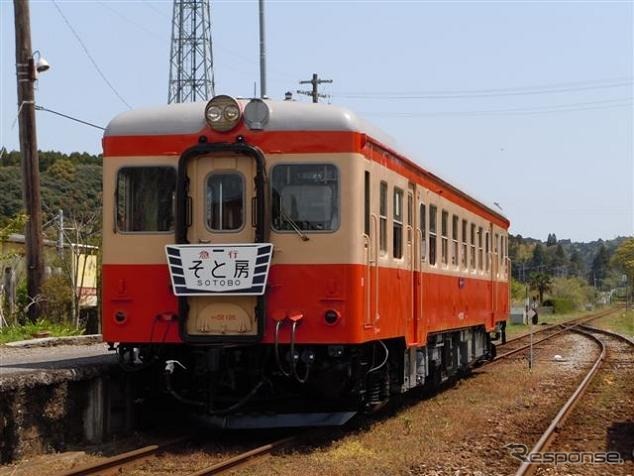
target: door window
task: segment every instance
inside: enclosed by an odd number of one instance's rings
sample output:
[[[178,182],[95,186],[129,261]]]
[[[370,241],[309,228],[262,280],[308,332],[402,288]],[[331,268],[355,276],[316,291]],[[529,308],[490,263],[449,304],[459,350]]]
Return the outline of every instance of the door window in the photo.
[[[241,229],[243,225],[244,207],[244,180],[241,174],[233,173],[214,173],[208,177],[206,193],[207,199],[206,223],[209,229],[215,231],[233,231]]]

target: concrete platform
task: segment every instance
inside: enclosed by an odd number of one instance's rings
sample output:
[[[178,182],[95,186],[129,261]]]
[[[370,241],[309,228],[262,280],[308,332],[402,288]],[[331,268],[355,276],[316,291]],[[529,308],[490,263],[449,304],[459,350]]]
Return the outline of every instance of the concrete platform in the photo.
[[[6,463],[25,456],[46,452],[63,450],[69,446],[85,442],[98,442],[115,431],[129,425],[129,419],[126,415],[126,402],[129,398],[127,387],[130,382],[120,372],[115,353],[107,350],[106,343],[94,343],[95,339],[80,339],[78,344],[74,340],[48,338],[0,346],[0,463]]]
[[[113,351],[108,351],[106,343],[94,343],[86,345],[69,345],[65,343],[51,346],[51,340],[35,347],[35,343],[19,346],[12,346],[6,345],[0,346],[0,391],[23,386],[31,386],[41,384],[47,385],[67,380],[75,381],[93,377],[116,365],[116,357]]]

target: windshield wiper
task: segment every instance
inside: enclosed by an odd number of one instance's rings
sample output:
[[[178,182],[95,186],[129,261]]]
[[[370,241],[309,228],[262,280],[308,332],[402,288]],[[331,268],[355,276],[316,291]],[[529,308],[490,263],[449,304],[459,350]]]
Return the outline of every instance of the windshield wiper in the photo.
[[[305,234],[304,234],[295,221],[294,221],[282,210],[280,210],[281,217],[289,224],[301,239],[303,241],[308,241],[309,237]]]

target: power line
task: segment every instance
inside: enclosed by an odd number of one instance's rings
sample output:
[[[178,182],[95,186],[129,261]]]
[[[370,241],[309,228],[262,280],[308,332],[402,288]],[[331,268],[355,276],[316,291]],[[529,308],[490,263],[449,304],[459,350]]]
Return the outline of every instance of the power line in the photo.
[[[64,21],[75,37],[100,76],[119,99],[130,109],[133,107],[124,99],[110,82],[105,75],[94,59],[91,55],[86,46],[61,9],[57,3],[56,0],[52,0],[53,4],[58,11],[62,17]]]
[[[157,33],[147,28],[143,25],[129,18],[119,11],[110,5],[106,3],[101,1],[97,1],[96,3],[109,10],[116,15],[126,22],[134,26],[139,29],[144,31],[154,37],[154,38],[163,40],[163,37]]]
[[[593,110],[632,106],[632,97],[609,100],[582,102],[529,108],[494,109],[488,110],[421,112],[423,113],[411,112],[367,112],[362,114],[369,116],[396,117],[427,117],[450,116],[470,116],[493,115],[523,115],[542,114],[562,112],[572,112],[588,110]]]
[[[35,109],[48,112],[74,121],[86,125],[105,131],[105,128],[83,120],[74,117],[43,107],[44,106],[35,105]]]
[[[601,80],[553,84],[549,86],[541,86],[510,88],[467,90],[441,91],[397,92],[333,93],[336,97],[352,99],[384,99],[388,100],[401,99],[455,99],[489,97],[519,96],[528,95],[552,94],[591,90],[607,89],[630,86],[634,84],[633,79],[617,79],[613,80]]]

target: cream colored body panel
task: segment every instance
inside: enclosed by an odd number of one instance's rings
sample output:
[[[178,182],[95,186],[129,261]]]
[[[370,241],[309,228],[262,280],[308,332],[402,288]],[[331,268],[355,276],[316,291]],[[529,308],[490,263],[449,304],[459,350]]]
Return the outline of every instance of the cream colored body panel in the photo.
[[[418,206],[422,200],[428,213],[430,203],[436,205],[438,210],[437,241],[437,262],[433,266],[429,264],[429,233],[423,237],[426,244],[426,258],[422,263],[422,271],[446,275],[465,276],[475,279],[508,281],[506,261],[495,254],[495,233],[508,239],[506,231],[475,214],[466,210],[431,190],[416,184],[413,211],[416,215],[415,228],[407,232],[407,195],[410,184],[406,178],[378,163],[352,153],[333,154],[270,154],[266,156],[267,176],[277,163],[327,163],[337,165],[339,172],[339,192],[340,226],[336,232],[307,232],[308,241],[304,241],[293,231],[278,232],[271,230],[269,241],[275,246],[272,265],[295,264],[368,264],[368,255],[363,235],[364,223],[364,172],[369,170],[371,183],[371,214],[379,220],[379,183],[384,180],[388,185],[387,222],[387,253],[378,252],[378,266],[410,270],[411,260],[417,259],[414,248],[414,234],[419,231]],[[164,245],[174,243],[174,233],[123,233],[114,231],[114,196],[117,172],[121,167],[158,165],[177,167],[178,156],[136,157],[105,157],[103,168],[103,264],[166,264]],[[452,264],[451,255],[452,244],[451,218],[454,213],[490,233],[491,247],[488,256],[490,271],[486,272],[486,267],[465,270]],[[393,186],[403,190],[403,258],[394,258],[391,249],[393,238]],[[448,239],[449,257],[446,265],[441,262],[441,223],[442,209],[449,213]],[[254,232],[251,222],[250,205],[254,191],[247,187],[245,224],[239,235],[244,242],[252,241]],[[190,234],[191,243],[208,240],[210,233],[199,223]],[[213,233],[214,242],[221,242],[225,235],[228,242],[236,241],[236,232]],[[229,170],[236,165],[235,159],[223,158],[218,161],[220,167]],[[193,200],[204,198],[201,182],[191,192]],[[491,275],[495,259],[499,263],[495,272]],[[267,189],[267,206],[270,206],[270,191]],[[245,173],[246,183],[252,183],[252,178]],[[371,240],[379,239],[371,233]]]

